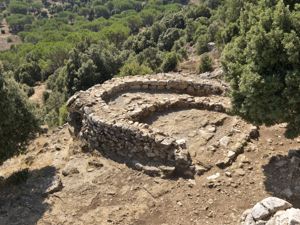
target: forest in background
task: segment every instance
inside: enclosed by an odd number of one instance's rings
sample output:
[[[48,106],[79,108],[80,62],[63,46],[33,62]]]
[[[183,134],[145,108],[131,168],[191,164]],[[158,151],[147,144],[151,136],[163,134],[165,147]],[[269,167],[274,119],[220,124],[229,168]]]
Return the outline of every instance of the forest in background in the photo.
[[[11,32],[20,36],[23,43],[14,46],[9,50],[0,53],[1,68],[0,95],[0,128],[1,146],[6,146],[1,157],[6,158],[20,149],[29,137],[33,135],[41,123],[55,126],[65,123],[67,116],[65,101],[77,91],[86,89],[97,83],[101,83],[115,76],[121,76],[174,71],[178,63],[188,58],[187,48],[193,47],[199,55],[203,55],[204,71],[211,69],[211,59],[205,54],[208,50],[208,42],[215,42],[218,49],[222,54],[221,58],[225,74],[225,78],[230,84],[232,89],[231,94],[233,105],[233,112],[257,124],[273,124],[283,122],[289,122],[289,135],[298,134],[300,126],[300,23],[300,6],[296,0],[203,0],[193,3],[183,0],[157,0],[145,1],[123,0],[55,1],[41,0],[0,0],[0,19],[5,18],[10,26]],[[46,83],[47,89],[43,94],[44,106],[33,106],[26,99],[34,93],[33,87],[40,82]]]

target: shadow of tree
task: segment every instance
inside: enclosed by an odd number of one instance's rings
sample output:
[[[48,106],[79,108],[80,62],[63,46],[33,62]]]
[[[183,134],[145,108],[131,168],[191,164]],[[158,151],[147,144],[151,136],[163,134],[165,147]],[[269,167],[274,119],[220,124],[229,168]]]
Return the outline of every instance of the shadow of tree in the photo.
[[[55,191],[55,186],[57,186],[56,168],[48,166],[37,170],[30,171],[27,169],[17,172],[13,174],[9,177],[4,180],[0,181],[0,225],[34,225],[50,207],[44,201],[48,194]]]
[[[281,155],[273,156],[267,164],[263,166],[263,170],[265,177],[264,184],[267,192],[274,196],[288,200],[295,207],[300,208],[300,152],[298,152],[299,156],[296,156],[292,154],[286,155]]]

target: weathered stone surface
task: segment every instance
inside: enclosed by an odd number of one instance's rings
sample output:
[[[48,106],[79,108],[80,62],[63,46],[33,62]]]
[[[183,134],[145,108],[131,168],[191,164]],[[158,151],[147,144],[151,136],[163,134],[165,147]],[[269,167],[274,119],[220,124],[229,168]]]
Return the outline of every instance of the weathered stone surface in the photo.
[[[264,219],[268,217],[271,214],[269,210],[260,203],[258,203],[252,208],[251,213],[251,214],[255,221],[259,220]]]
[[[292,205],[288,202],[284,200],[274,197],[269,197],[261,201],[261,204],[265,207],[272,213],[277,212],[275,211],[285,210],[292,207]]]
[[[265,224],[268,225],[299,225],[300,223],[300,209],[299,209],[292,208],[285,211],[279,211]]]
[[[230,140],[230,137],[226,136],[224,136],[224,137],[220,139],[220,145],[224,147],[227,147]]]
[[[74,174],[78,174],[79,172],[77,168],[75,167],[71,167],[69,166],[67,167],[62,170],[62,174],[65,176],[71,175]]]
[[[255,205],[252,209],[246,210],[241,217],[241,225],[300,225],[300,209],[292,208],[292,205],[284,200],[274,197],[268,197]]]

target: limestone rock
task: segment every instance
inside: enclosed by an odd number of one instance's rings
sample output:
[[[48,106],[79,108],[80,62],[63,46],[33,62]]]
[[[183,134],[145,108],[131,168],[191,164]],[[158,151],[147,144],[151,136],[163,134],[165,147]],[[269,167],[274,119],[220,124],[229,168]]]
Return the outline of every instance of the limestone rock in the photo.
[[[292,208],[292,205],[286,201],[275,197],[268,197],[255,205],[252,209],[246,210],[241,217],[241,225],[300,225],[300,209]]]
[[[62,174],[65,176],[68,176],[74,174],[79,174],[79,170],[75,167],[68,166],[66,167],[62,170]]]
[[[221,141],[219,141],[221,146],[226,147],[228,146],[230,139],[228,136],[224,136],[224,137],[219,140]]]
[[[270,216],[270,211],[260,203],[258,203],[252,208],[251,213],[251,214],[255,221],[259,220],[264,219]]]
[[[290,203],[284,200],[274,197],[269,197],[261,201],[261,204],[265,207],[272,213],[282,210],[285,210],[290,208],[293,206]]]

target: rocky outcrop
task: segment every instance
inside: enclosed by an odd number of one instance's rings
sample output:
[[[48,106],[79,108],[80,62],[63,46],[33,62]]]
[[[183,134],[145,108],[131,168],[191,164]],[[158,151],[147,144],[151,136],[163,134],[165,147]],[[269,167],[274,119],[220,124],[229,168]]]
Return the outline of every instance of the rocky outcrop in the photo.
[[[292,205],[286,201],[275,197],[269,197],[257,203],[252,209],[246,210],[242,216],[242,221],[241,225],[300,225],[300,209],[292,208]]]
[[[151,175],[162,175],[167,176],[176,173],[185,176],[192,176],[194,173],[194,167],[186,147],[185,141],[176,139],[167,135],[160,131],[152,128],[147,124],[140,122],[143,118],[157,112],[173,109],[199,109],[220,112],[225,112],[229,107],[229,103],[228,99],[224,97],[227,87],[218,81],[200,79],[197,75],[171,74],[159,74],[155,75],[139,76],[112,79],[101,85],[96,85],[86,91],[81,91],[70,98],[67,104],[70,115],[70,123],[74,128],[74,134],[86,141],[90,148],[98,149],[106,155],[118,161],[124,161],[136,169],[141,170]],[[115,97],[130,91],[158,92],[167,93],[174,93],[173,98],[165,98],[135,107],[115,107],[109,104]]]

